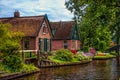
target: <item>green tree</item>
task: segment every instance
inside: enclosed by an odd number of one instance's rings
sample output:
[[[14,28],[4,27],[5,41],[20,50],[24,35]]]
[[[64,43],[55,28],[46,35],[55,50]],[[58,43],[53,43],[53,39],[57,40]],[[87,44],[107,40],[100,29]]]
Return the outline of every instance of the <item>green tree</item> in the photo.
[[[2,24],[0,21],[0,59],[4,60],[3,61],[3,64],[7,65],[9,68],[17,70],[15,69],[17,69],[21,67],[22,63],[22,62],[19,55],[20,43],[20,42],[22,38],[23,34],[19,32],[14,32],[10,31],[11,27],[11,25],[9,24]]]
[[[120,28],[118,23],[117,25],[117,21],[119,24],[118,20],[119,22],[118,17],[116,20],[116,16],[120,10],[118,10],[119,3],[118,1],[120,0],[70,0],[66,1],[66,4],[65,4],[69,11],[74,12],[75,18],[78,22],[79,28],[80,36],[84,45],[92,46],[96,48],[101,50],[105,50],[108,46],[109,48],[110,38],[111,38],[110,33],[111,32],[115,38],[113,39],[118,38],[115,40],[119,41],[120,36],[118,36],[120,30],[119,30]]]

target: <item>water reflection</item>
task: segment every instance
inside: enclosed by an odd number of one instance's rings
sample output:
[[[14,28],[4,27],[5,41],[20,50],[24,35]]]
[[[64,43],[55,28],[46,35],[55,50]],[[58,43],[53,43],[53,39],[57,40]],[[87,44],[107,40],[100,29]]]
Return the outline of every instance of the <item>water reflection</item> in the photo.
[[[68,66],[63,67],[49,68],[42,68],[40,71],[40,73],[32,75],[17,79],[15,80],[102,80],[100,79],[105,80],[119,80],[120,76],[120,67],[117,67],[116,64],[116,60],[114,59],[110,59],[112,60],[97,60],[93,61],[90,63],[82,65]]]

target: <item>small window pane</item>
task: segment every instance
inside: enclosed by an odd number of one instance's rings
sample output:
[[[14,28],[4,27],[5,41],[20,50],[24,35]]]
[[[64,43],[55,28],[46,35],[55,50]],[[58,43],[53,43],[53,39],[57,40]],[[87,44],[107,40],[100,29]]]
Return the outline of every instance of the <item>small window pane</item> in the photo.
[[[67,41],[64,41],[64,49],[67,49],[68,45],[67,46]]]

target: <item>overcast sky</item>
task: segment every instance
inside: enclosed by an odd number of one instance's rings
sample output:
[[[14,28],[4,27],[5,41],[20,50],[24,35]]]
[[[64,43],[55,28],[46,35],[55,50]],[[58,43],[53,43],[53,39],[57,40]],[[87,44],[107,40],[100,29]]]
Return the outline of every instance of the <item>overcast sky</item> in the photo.
[[[5,17],[13,17],[13,14],[15,10],[19,10],[21,16],[35,16],[47,14],[50,21],[61,21],[59,20],[63,21],[72,20],[73,14],[69,11],[67,10],[64,4],[65,4],[65,0],[0,0],[0,18]]]

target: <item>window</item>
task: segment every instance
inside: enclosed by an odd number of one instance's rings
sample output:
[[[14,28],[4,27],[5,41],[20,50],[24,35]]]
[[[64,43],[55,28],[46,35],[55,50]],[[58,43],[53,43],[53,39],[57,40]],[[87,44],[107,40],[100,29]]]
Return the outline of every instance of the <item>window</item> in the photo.
[[[24,49],[27,50],[29,49],[29,38],[26,38],[24,41]]]
[[[54,27],[52,30],[52,34],[54,35],[55,31]]]
[[[47,30],[46,31],[47,28],[45,24],[43,24],[43,34],[46,34]]]
[[[73,39],[72,44],[72,49],[76,49],[76,43]]]
[[[44,51],[44,42],[42,38],[39,38],[39,49],[40,51]]]
[[[50,51],[50,39],[47,39],[47,45],[48,43],[47,47],[47,50]]]
[[[64,49],[67,49],[68,45],[67,46],[67,41],[64,41],[64,45],[63,43],[64,47]]]

